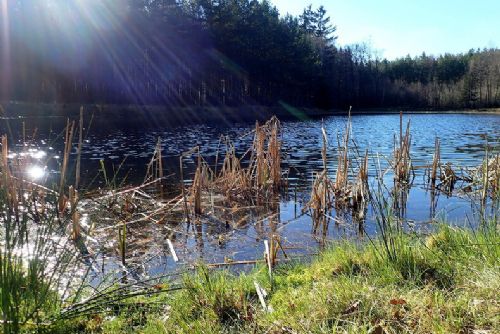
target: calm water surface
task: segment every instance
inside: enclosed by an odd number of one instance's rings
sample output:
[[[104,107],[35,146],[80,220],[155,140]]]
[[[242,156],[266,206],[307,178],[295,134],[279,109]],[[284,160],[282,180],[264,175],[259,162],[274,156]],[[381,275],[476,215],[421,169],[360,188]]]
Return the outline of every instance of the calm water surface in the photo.
[[[286,154],[283,169],[288,172],[290,186],[287,193],[282,196],[278,206],[270,209],[276,213],[272,219],[259,219],[259,212],[253,213],[237,226],[223,226],[219,223],[205,223],[198,226],[153,226],[141,231],[141,237],[148,241],[132,249],[136,255],[144,260],[137,270],[150,274],[165,272],[179,265],[173,262],[165,242],[167,237],[173,240],[181,263],[188,263],[200,259],[210,263],[255,259],[263,257],[263,242],[271,231],[279,233],[290,254],[304,254],[313,253],[328,240],[349,237],[359,238],[363,235],[377,233],[372,213],[369,209],[363,226],[353,222],[349,212],[331,213],[338,218],[332,221],[324,236],[312,232],[311,217],[301,214],[304,203],[308,200],[313,173],[322,169],[321,150],[322,144],[321,127],[323,123],[329,138],[329,171],[333,177],[336,168],[338,139],[344,131],[347,117],[333,116],[323,120],[283,121],[283,148]],[[500,116],[471,114],[410,114],[404,116],[404,123],[410,119],[412,137],[411,154],[413,163],[417,168],[413,186],[409,192],[405,218],[409,227],[424,230],[433,228],[432,220],[437,217],[452,223],[462,223],[474,213],[468,196],[448,196],[442,193],[436,195],[437,207],[431,211],[431,196],[425,185],[425,166],[431,164],[436,136],[441,140],[441,162],[471,168],[479,165],[484,157],[486,144],[498,152],[500,136]],[[127,183],[140,183],[158,138],[162,138],[162,147],[166,172],[178,174],[179,155],[194,146],[200,146],[202,154],[209,162],[214,160],[221,135],[229,136],[234,142],[239,153],[244,153],[251,144],[252,135],[243,136],[254,128],[254,124],[237,124],[231,127],[212,125],[197,125],[165,129],[149,129],[142,131],[110,130],[90,126],[82,151],[84,187],[93,188],[104,185],[102,177],[96,177],[102,159],[110,173],[121,165],[117,179],[126,178]],[[372,186],[378,165],[385,169],[393,151],[395,135],[399,135],[399,115],[352,116],[353,149],[352,156],[358,151],[361,156],[367,149],[370,157],[370,173]],[[31,143],[33,156],[38,155],[39,165],[47,174],[39,179],[48,184],[55,182],[61,161],[61,133],[40,128],[37,136]],[[32,133],[34,126],[29,119],[10,121],[9,127],[20,137],[21,121],[25,122],[26,133]],[[196,160],[186,159],[187,180],[192,176]],[[62,130],[61,120],[54,120],[53,129]],[[384,179],[389,188],[392,184],[392,177],[389,172]],[[17,146],[12,148],[12,155],[21,149],[22,143],[20,138]],[[109,267],[113,267],[113,258],[105,258]],[[178,179],[173,175],[171,183],[178,183]],[[110,249],[115,241],[110,239]]]

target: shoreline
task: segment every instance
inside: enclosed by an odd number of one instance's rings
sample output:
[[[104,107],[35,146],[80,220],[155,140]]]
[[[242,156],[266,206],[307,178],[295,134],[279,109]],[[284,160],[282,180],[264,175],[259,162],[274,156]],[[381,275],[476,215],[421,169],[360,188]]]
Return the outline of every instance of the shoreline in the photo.
[[[99,125],[108,128],[131,128],[135,129],[165,127],[173,128],[179,126],[202,124],[217,124],[229,126],[240,123],[264,122],[274,116],[284,120],[291,120],[304,121],[312,119],[317,119],[335,116],[347,116],[349,111],[336,109],[326,110],[307,108],[297,108],[284,104],[280,106],[269,107],[256,105],[250,105],[238,107],[203,107],[199,106],[185,107],[150,106],[130,105],[66,104],[51,104],[43,103],[39,104],[19,102],[0,104],[3,108],[0,119],[26,119],[28,124],[39,125],[45,123],[64,123],[67,118],[78,120],[81,105],[84,110],[84,118],[88,119],[92,118]],[[500,108],[491,108],[489,109],[446,110],[403,110],[403,114],[439,114],[500,115]],[[401,113],[400,109],[377,109],[354,109],[350,115],[395,115]]]
[[[498,256],[499,247],[488,244],[498,245],[498,233],[495,226],[473,232],[465,229],[442,226],[437,232],[426,237],[419,237],[403,234],[392,234],[388,237],[398,241],[393,259],[384,250],[382,238],[360,245],[350,241],[340,242],[327,248],[309,262],[297,261],[278,266],[269,274],[266,264],[256,264],[252,272],[236,274],[226,270],[211,270],[203,263],[184,276],[181,284],[159,283],[149,294],[145,293],[139,297],[126,298],[115,307],[119,310],[113,318],[104,310],[58,324],[64,333],[79,330],[83,333],[92,333],[97,329],[110,333],[214,333],[321,333],[326,329],[330,332],[369,333],[392,333],[402,331],[416,333],[442,332],[459,333],[473,331],[489,333],[498,329]]]

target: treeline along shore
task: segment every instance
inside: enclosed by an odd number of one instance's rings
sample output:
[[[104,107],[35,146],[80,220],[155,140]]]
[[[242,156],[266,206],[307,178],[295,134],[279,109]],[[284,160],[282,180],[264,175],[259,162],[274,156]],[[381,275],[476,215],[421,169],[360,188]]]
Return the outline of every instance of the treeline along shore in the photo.
[[[354,110],[383,108],[430,110],[493,108],[500,106],[500,49],[474,49],[462,54],[426,55],[389,60],[381,57],[366,44],[338,46],[335,21],[324,8],[306,7],[300,16],[283,15],[268,1],[245,0],[229,1],[186,0],[182,1],[162,0],[125,0],[114,3],[91,1],[83,6],[80,1],[40,2],[21,0],[7,2],[6,9],[9,20],[3,25],[7,32],[1,36],[2,48],[0,66],[0,102],[21,101],[35,103],[125,105],[150,105],[183,108],[184,112],[215,107],[238,107],[244,105],[255,105],[280,108],[287,106],[325,110],[346,110],[352,105]],[[196,112],[196,117],[206,117]]]

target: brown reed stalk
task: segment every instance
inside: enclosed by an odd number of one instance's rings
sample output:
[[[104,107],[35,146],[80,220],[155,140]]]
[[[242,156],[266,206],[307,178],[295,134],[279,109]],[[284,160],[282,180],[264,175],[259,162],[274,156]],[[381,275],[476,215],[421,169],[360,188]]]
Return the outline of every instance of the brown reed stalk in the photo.
[[[3,185],[7,190],[8,200],[9,204],[16,214],[17,215],[19,207],[18,204],[18,197],[15,184],[12,175],[9,165],[8,158],[8,140],[6,135],[3,135],[1,139],[2,145],[2,161]]]
[[[481,211],[483,216],[484,216],[484,212],[486,205],[486,201],[488,192],[489,184],[489,157],[488,144],[486,141],[485,150],[485,157],[483,167],[482,193],[481,196]]]
[[[256,180],[255,184],[257,188],[257,190],[262,188],[266,184],[268,175],[267,164],[265,153],[265,146],[266,136],[265,129],[260,126],[258,122],[256,122],[255,134],[254,143],[254,149],[256,160],[255,159],[256,167]]]
[[[118,243],[119,249],[118,249],[121,260],[122,265],[125,266],[126,264],[126,250],[127,246],[126,242],[127,230],[127,225],[123,223],[123,226],[119,226],[118,229]]]
[[[317,205],[324,214],[330,205],[330,182],[328,178],[327,163],[327,155],[328,141],[326,131],[322,123],[322,150],[323,170],[321,178],[321,185],[317,184],[317,188],[313,188],[317,197],[319,192],[322,199]],[[317,201],[320,198],[316,198]],[[315,214],[318,215],[318,213]]]
[[[435,141],[435,151],[433,159],[432,167],[431,168],[430,179],[432,187],[434,188],[435,186],[436,181],[437,177],[437,171],[440,165],[440,142],[438,138],[436,138]]]
[[[78,197],[78,192],[75,187],[71,186],[69,188],[69,201],[71,208],[71,213],[72,225],[73,229],[72,232],[72,236],[73,240],[78,240],[81,236],[81,227],[79,218],[79,213],[77,207],[79,198]]]
[[[335,191],[338,199],[345,200],[348,195],[348,182],[349,160],[349,154],[348,156],[349,148],[350,133],[351,123],[351,107],[349,111],[348,121],[346,125],[342,146],[341,146],[339,142],[338,149],[339,153],[337,170],[335,184]]]
[[[268,144],[268,160],[270,164],[271,178],[272,185],[275,190],[278,190],[280,187],[282,182],[281,177],[281,142],[279,138],[281,130],[279,120],[275,117],[273,117],[270,122],[270,134]]]
[[[194,206],[194,210],[196,215],[201,215],[202,213],[201,201],[202,187],[202,165],[201,156],[199,152],[198,153],[198,164],[193,182],[193,188]]]
[[[274,116],[262,126],[257,121],[254,133],[254,137],[249,166],[246,172],[247,176],[246,182],[251,182],[256,192],[266,192],[270,187],[275,191],[279,190],[282,183],[281,160],[281,142],[280,138],[281,132],[281,124],[277,118]]]
[[[231,192],[237,191],[240,196],[246,196],[253,187],[255,191],[255,186],[252,186],[252,179],[256,180],[252,176],[252,171],[255,170],[255,162],[251,162],[249,166],[246,170],[241,167],[241,161],[236,156],[234,145],[231,143],[227,143],[226,153],[224,159],[220,175],[216,182],[221,188],[224,193],[229,197]],[[251,158],[253,161],[255,158]]]
[[[357,178],[353,199],[353,207],[357,208],[363,206],[366,202],[369,196],[368,191],[368,150],[366,150],[363,162],[360,167]]]
[[[8,143],[7,136],[3,135],[1,139],[2,141],[2,166],[3,182],[5,187],[8,187],[10,183],[10,170],[8,162]]]
[[[64,194],[64,190],[66,175],[67,168],[69,160],[69,156],[71,151],[73,135],[75,124],[73,120],[70,127],[70,122],[68,118],[65,134],[65,144],[64,151],[63,162],[61,170],[61,175],[59,191],[59,212],[62,213],[65,207],[66,202]]]
[[[264,255],[266,262],[268,266],[268,272],[271,284],[273,283],[272,274],[273,267],[271,261],[271,256],[269,244],[268,240],[264,240],[264,244],[265,250]]]
[[[331,207],[332,203],[332,198],[330,190],[334,187],[332,183],[328,177],[326,169],[320,173],[318,173],[315,179],[312,187],[311,198],[306,207],[312,210],[312,217],[314,221],[319,221],[326,213]]]
[[[323,123],[321,128],[322,134],[322,152],[323,170],[327,171],[327,153],[328,141],[326,131],[324,127],[324,125]]]
[[[189,222],[189,215],[188,211],[187,200],[185,192],[185,187],[183,171],[183,165],[182,160],[183,156],[181,155],[179,160],[180,170],[181,191],[181,192],[183,200],[183,204],[185,217],[187,222]]]
[[[81,172],[81,155],[83,144],[83,106],[80,107],[79,129],[79,135],[77,153],[76,169],[75,182],[75,189],[78,189],[79,187]]]
[[[494,157],[493,163],[493,167],[494,171],[493,172],[493,176],[491,180],[491,189],[493,197],[493,199],[497,199],[498,193],[499,193],[500,179],[500,168],[499,161],[500,155],[498,154]]]
[[[280,236],[274,233],[271,234],[269,248],[270,264],[273,269],[276,265],[278,258],[278,252],[281,250],[285,258],[289,258],[285,251],[282,245]]]
[[[162,142],[160,137],[158,137],[156,150],[157,166],[157,177],[161,181],[157,183],[158,185],[161,198],[164,198],[163,183],[164,174],[163,169],[162,146]]]
[[[181,154],[179,158],[180,177],[181,185],[181,194],[183,199],[183,203],[185,218],[187,222],[190,222],[190,218],[189,214],[188,205],[187,194],[186,194],[184,178],[183,163],[183,159],[197,151],[198,151],[199,154],[199,147],[197,146],[192,148],[188,151]]]

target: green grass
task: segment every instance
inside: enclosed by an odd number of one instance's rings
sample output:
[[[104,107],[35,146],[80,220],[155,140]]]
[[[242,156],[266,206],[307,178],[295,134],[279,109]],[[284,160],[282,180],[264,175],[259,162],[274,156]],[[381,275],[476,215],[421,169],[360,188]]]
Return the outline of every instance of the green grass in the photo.
[[[500,329],[500,301],[498,297],[500,286],[500,241],[496,227],[472,231],[443,226],[434,234],[425,238],[414,235],[400,235],[397,261],[384,255],[381,240],[361,245],[346,241],[333,246],[310,263],[287,264],[276,268],[272,288],[265,267],[258,267],[252,273],[235,275],[225,271],[210,271],[203,266],[195,273],[184,277],[184,288],[176,292],[138,297],[117,305],[110,305],[108,312],[72,320],[54,328],[59,333],[304,333],[472,333],[479,330],[495,333]],[[269,314],[263,311],[254,288],[255,280],[268,291],[267,301],[274,311]]]

